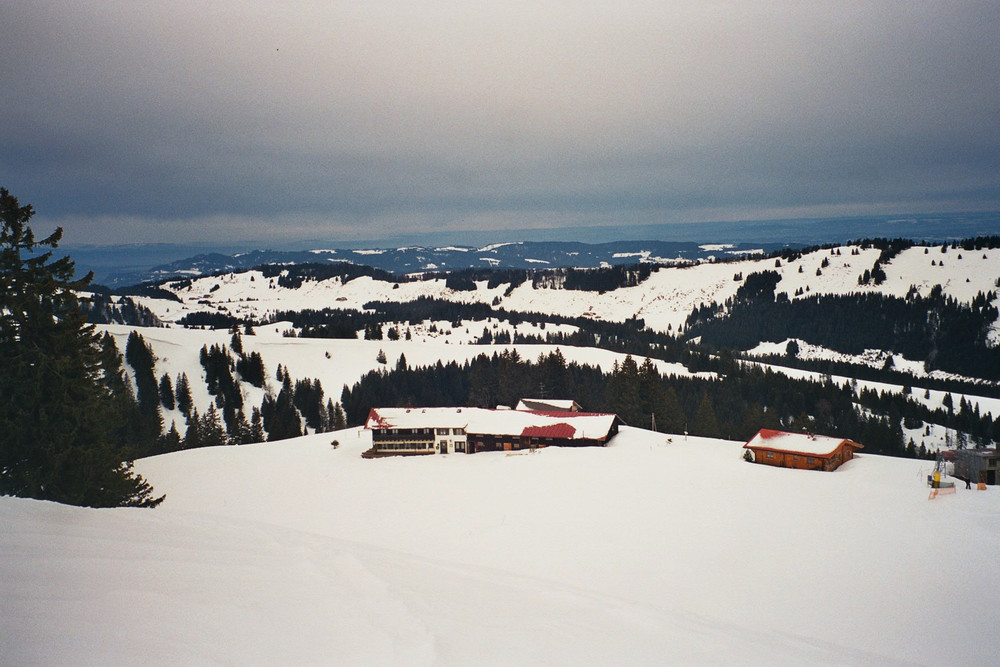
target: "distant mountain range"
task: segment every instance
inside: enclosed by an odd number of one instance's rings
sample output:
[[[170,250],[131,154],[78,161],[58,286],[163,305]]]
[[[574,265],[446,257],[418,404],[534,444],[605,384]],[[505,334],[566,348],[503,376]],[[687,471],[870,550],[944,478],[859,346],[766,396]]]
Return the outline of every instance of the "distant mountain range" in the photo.
[[[180,277],[192,277],[232,271],[239,271],[270,264],[341,263],[361,264],[398,274],[478,268],[500,268],[535,269],[553,267],[594,268],[604,266],[646,263],[675,264],[713,257],[728,257],[762,253],[788,247],[784,244],[708,244],[643,241],[622,241],[595,245],[567,242],[537,242],[503,243],[480,247],[411,247],[391,249],[320,249],[304,251],[288,251],[260,250],[232,255],[217,253],[202,254],[137,271],[114,271],[98,278],[99,283],[115,287]]]

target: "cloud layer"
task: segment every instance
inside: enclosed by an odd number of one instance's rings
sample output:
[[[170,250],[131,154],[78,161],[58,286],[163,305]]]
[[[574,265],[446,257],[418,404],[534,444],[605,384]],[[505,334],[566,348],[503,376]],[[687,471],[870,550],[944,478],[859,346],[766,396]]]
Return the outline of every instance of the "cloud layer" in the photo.
[[[371,238],[402,231],[645,223],[789,215],[1000,208],[1000,37],[1000,5],[994,2],[766,2],[412,2],[172,2],[15,0],[5,14],[0,104],[0,182],[39,210],[41,219],[66,224],[67,240],[101,242],[286,237]]]

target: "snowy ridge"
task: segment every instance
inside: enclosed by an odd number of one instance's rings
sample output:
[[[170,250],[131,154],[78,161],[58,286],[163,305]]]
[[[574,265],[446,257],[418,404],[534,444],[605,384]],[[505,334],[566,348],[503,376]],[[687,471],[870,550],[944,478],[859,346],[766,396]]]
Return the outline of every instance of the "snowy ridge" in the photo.
[[[871,292],[903,298],[912,287],[926,297],[936,285],[959,302],[968,303],[979,293],[997,292],[1000,279],[1000,249],[940,253],[940,248],[917,246],[903,251],[883,267],[888,279],[881,285],[858,285],[858,277],[871,268],[881,251],[844,246],[837,251],[817,250],[792,261],[748,259],[724,263],[703,263],[682,267],[661,267],[640,285],[600,293],[535,287],[526,282],[508,293],[508,283],[489,290],[484,281],[472,292],[448,290],[443,279],[398,284],[361,277],[344,283],[338,279],[305,282],[299,289],[284,289],[255,270],[197,279],[184,288],[165,284],[183,303],[144,298],[140,300],[164,321],[173,323],[189,312],[224,312],[239,317],[265,318],[269,312],[324,307],[361,309],[369,300],[408,302],[422,296],[455,301],[494,304],[507,310],[552,313],[570,317],[587,317],[619,322],[638,317],[654,330],[677,331],[695,307],[714,301],[721,304],[735,295],[741,283],[733,277],[769,270],[778,272],[781,278],[776,290],[794,299],[820,294],[843,294]],[[1000,340],[1000,331],[993,338]]]

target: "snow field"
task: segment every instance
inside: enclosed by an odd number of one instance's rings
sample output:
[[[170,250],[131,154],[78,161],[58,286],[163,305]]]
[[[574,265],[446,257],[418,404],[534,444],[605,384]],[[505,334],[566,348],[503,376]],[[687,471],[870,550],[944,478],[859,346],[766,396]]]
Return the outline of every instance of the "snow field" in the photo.
[[[362,460],[371,437],[357,429],[268,444],[186,451],[139,461],[136,467],[168,498],[158,510],[89,510],[0,497],[4,531],[0,537],[0,637],[11,664],[289,664],[720,664],[995,664],[995,648],[988,638],[999,610],[1000,575],[993,562],[1000,544],[1000,495],[962,489],[952,496],[928,502],[924,462],[861,455],[834,473],[774,469],[742,462],[740,443],[668,436],[626,427],[608,448],[550,449],[510,456],[503,453]]]

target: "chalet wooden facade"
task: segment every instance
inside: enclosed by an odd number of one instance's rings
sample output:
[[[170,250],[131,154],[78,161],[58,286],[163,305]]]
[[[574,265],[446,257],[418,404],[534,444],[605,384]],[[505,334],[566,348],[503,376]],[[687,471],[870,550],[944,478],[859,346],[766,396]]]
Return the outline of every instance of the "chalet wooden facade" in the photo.
[[[862,445],[849,439],[802,433],[791,433],[768,429],[762,429],[743,447],[752,453],[754,463],[799,469],[833,471],[846,461],[852,459],[856,450],[863,449]]]
[[[365,425],[372,433],[372,447],[369,456],[469,453],[492,451],[512,451],[553,446],[603,446],[617,433],[622,422],[617,415],[575,412],[556,412],[529,410],[494,410],[478,408],[372,408]]]

